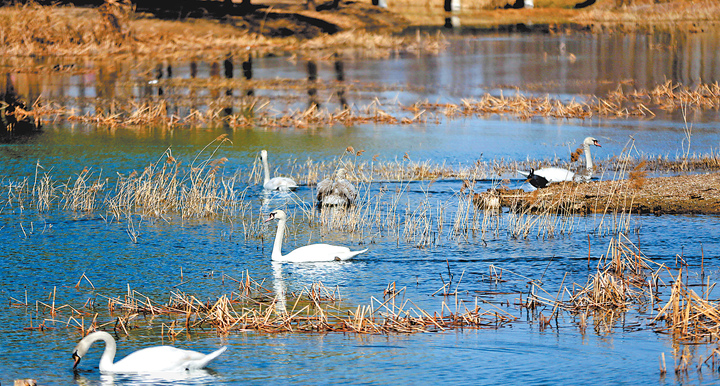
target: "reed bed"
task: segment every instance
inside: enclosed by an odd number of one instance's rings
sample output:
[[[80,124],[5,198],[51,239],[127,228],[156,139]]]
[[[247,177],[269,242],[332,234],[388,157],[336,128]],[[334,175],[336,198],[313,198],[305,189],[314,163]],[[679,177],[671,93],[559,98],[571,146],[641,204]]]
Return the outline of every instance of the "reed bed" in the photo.
[[[568,234],[572,232],[576,216],[583,213],[581,209],[581,204],[577,202],[572,190],[576,187],[572,184],[565,184],[560,189],[559,194],[553,196],[538,189],[529,195],[503,195],[500,201],[509,207],[508,229],[512,238],[526,238],[532,234],[541,239],[553,237],[559,234]]]
[[[687,278],[683,279],[684,270],[681,268],[673,279],[668,300],[662,307],[653,321],[658,323],[656,331],[672,334],[673,338],[681,342],[694,344],[698,343],[717,342],[720,338],[720,314],[717,301],[709,300],[709,294],[715,283],[711,285],[708,278],[707,283],[701,283],[701,287],[705,293],[698,294],[691,288],[691,284],[687,282]]]
[[[160,82],[153,88],[165,89],[165,93],[157,98],[112,99],[104,101],[87,101],[87,105],[99,107],[83,113],[75,107],[63,106],[60,101],[38,99],[29,110],[23,112],[23,117],[37,122],[41,126],[43,120],[62,120],[103,127],[130,127],[153,126],[172,128],[188,128],[206,126],[226,126],[236,130],[256,127],[305,129],[320,126],[351,126],[367,124],[399,125],[436,123],[443,119],[456,119],[469,116],[506,115],[524,119],[539,117],[562,119],[587,119],[595,117],[618,118],[633,116],[654,117],[659,110],[669,112],[690,109],[720,109],[720,87],[719,83],[701,84],[692,88],[669,82],[648,90],[625,90],[620,86],[605,97],[593,96],[583,101],[569,101],[545,97],[526,96],[518,91],[512,96],[486,94],[478,100],[465,100],[459,104],[435,104],[421,101],[407,107],[396,103],[380,103],[377,99],[353,106],[343,105],[333,109],[313,103],[305,109],[283,107],[279,101],[283,99],[294,101],[307,99],[308,82],[293,80],[193,79],[186,80],[168,79]],[[344,89],[343,94],[354,93],[361,99],[363,90],[379,91],[382,87],[370,84],[366,85],[333,81],[315,81],[312,86],[313,90],[327,93],[327,99],[333,98],[339,87]],[[224,91],[229,89],[267,89],[276,93],[276,97],[227,97]],[[191,89],[191,95],[205,95],[192,101],[176,97]],[[192,90],[209,90],[208,94],[192,92]]]
[[[420,308],[406,298],[404,288],[384,293],[382,297],[370,297],[370,304],[347,308],[343,303],[337,288],[329,288],[319,282],[304,288],[298,293],[279,294],[267,288],[264,280],[258,282],[245,271],[239,280],[223,274],[222,280],[234,283],[236,288],[230,293],[221,295],[215,299],[200,300],[196,296],[174,290],[166,301],[158,301],[128,287],[127,292],[120,296],[109,297],[93,292],[84,306],[56,305],[56,289],[52,294],[52,301],[35,303],[36,322],[26,329],[58,328],[53,326],[73,327],[82,332],[98,329],[110,329],[129,335],[132,330],[139,327],[160,328],[163,336],[173,338],[181,333],[212,331],[219,334],[247,331],[267,333],[302,332],[309,333],[408,334],[470,328],[477,329],[498,329],[518,319],[499,308],[486,310],[476,304],[456,303],[454,312],[443,300],[440,312],[431,313]],[[15,307],[28,307],[31,305],[16,300]]]
[[[371,296],[369,304],[354,306],[345,304],[337,287],[329,287],[318,281],[295,292],[286,293],[283,285],[253,278],[246,270],[239,279],[225,274],[215,279],[234,287],[230,292],[210,299],[203,299],[184,291],[172,290],[166,300],[155,300],[129,287],[125,294],[110,297],[97,293],[87,275],[83,274],[75,286],[91,296],[81,307],[58,303],[57,287],[42,301],[31,302],[10,298],[12,307],[34,307],[35,319],[27,329],[74,327],[81,330],[110,328],[128,334],[132,329],[140,327],[160,327],[164,336],[173,337],[181,333],[206,333],[212,331],[221,334],[243,331],[256,331],[266,333],[299,332],[320,332],[374,334],[403,334],[444,331],[462,328],[498,328],[516,322],[518,317],[488,302],[480,295],[469,301],[460,298],[458,290],[462,277],[455,284],[448,265],[449,278],[439,290],[443,297],[438,310],[430,312],[416,306],[395,283],[390,283],[380,297]],[[709,299],[713,286],[703,274],[703,294],[698,294],[689,287],[687,268],[680,255],[681,269],[672,274],[668,267],[650,260],[624,234],[612,238],[605,253],[597,262],[594,272],[589,272],[587,283],[564,286],[565,278],[555,293],[543,288],[542,278],[535,279],[491,265],[488,277],[496,283],[505,282],[503,276],[514,275],[531,284],[526,299],[514,303],[516,310],[533,310],[533,320],[544,330],[564,312],[575,316],[579,328],[586,329],[588,316],[592,316],[597,332],[610,333],[617,322],[632,308],[657,310],[645,325],[635,324],[633,328],[667,332],[678,343],[710,343],[719,341],[717,302]],[[549,316],[543,316],[543,309],[550,312]],[[491,308],[479,307],[479,301]],[[664,277],[672,283],[666,287]],[[453,307],[448,303],[454,296]],[[181,275],[181,284],[187,283]]]
[[[458,295],[463,276],[455,283],[448,264],[448,279],[434,295],[442,293],[439,310],[427,311],[406,298],[405,288],[398,288],[396,282],[389,283],[381,295],[371,297],[368,304],[350,306],[342,299],[339,289],[317,282],[287,294],[282,284],[252,278],[247,270],[238,279],[225,274],[215,279],[230,284],[233,289],[228,293],[207,299],[202,299],[185,291],[172,290],[166,300],[154,299],[128,287],[126,293],[116,296],[105,296],[97,292],[85,272],[74,286],[89,297],[82,306],[60,303],[56,288],[42,301],[10,299],[10,307],[34,308],[27,330],[43,330],[61,328],[75,329],[80,334],[99,329],[112,330],[119,334],[132,335],[135,329],[156,329],[164,337],[174,339],[181,334],[228,334],[252,331],[262,333],[330,333],[387,335],[438,332],[462,329],[497,329],[520,321],[518,316],[486,300],[484,292],[468,302]],[[686,351],[682,346],[720,342],[718,303],[709,299],[713,286],[708,278],[700,295],[690,288],[688,266],[682,255],[676,257],[681,266],[677,273],[649,259],[624,234],[613,237],[584,286],[574,283],[568,289],[564,277],[556,292],[545,290],[543,281],[491,265],[486,277],[496,285],[505,282],[508,276],[516,276],[529,285],[527,297],[515,298],[514,311],[528,310],[528,321],[542,331],[557,325],[562,313],[572,314],[578,327],[584,334],[591,316],[596,334],[611,335],[621,321],[625,331],[649,329],[669,334],[674,344],[675,373],[685,374],[697,358],[697,370],[717,366],[720,351],[714,349],[705,357]],[[646,314],[649,308],[654,315],[630,322],[625,317],[632,308],[638,308],[637,318]],[[663,353],[661,374],[667,371]],[[670,286],[665,284],[662,275],[670,279]],[[500,303],[512,307],[509,300]],[[588,269],[590,265],[590,254],[588,250]],[[706,279],[703,269],[701,279]],[[181,274],[181,284],[186,284]],[[272,280],[283,280],[277,276]]]
[[[720,86],[717,82],[709,84],[703,84],[690,88],[669,81],[650,90],[634,90],[626,91],[619,85],[617,89],[605,97],[592,96],[585,101],[565,101],[544,97],[527,97],[518,92],[512,96],[486,94],[479,100],[463,100],[461,104],[441,104],[419,103],[413,106],[414,110],[437,111],[448,117],[497,114],[510,115],[525,119],[537,117],[585,119],[595,117],[617,117],[640,116],[652,117],[656,115],[651,109],[674,111],[686,106],[695,108],[714,109],[719,107]]]
[[[350,147],[334,160],[319,162],[288,159],[285,164],[277,164],[279,169],[311,187],[318,181],[341,167],[347,170],[347,179],[356,184],[359,194],[355,204],[347,208],[318,208],[316,202],[292,194],[281,205],[296,220],[310,225],[306,231],[327,235],[336,232],[351,236],[360,244],[382,237],[420,247],[435,247],[446,241],[469,242],[478,236],[484,241],[489,235],[500,237],[503,233],[512,238],[549,238],[574,232],[579,216],[595,212],[593,232],[598,235],[628,232],[639,187],[654,183],[646,181],[644,160],[634,166],[629,151],[613,160],[613,181],[593,184],[564,184],[531,193],[507,191],[501,186],[509,181],[493,181],[496,187],[484,193],[475,193],[474,187],[480,177],[513,172],[522,162],[477,162],[471,165],[453,165],[412,160],[410,156],[383,162]],[[262,224],[262,213],[271,208],[259,207],[248,194],[260,180],[258,162],[246,176],[234,170],[225,170],[226,158],[219,154],[228,140],[224,134],[208,145],[189,163],[178,161],[170,148],[141,171],[111,175],[85,168],[74,176],[62,181],[54,179],[51,172],[38,163],[33,177],[0,180],[0,210],[51,212],[57,210],[86,215],[98,214],[108,221],[125,222],[131,240],[137,243],[142,223],[150,217],[168,222],[178,219],[214,218],[232,224],[232,233],[238,232],[244,240],[263,238],[269,227]],[[431,188],[439,180],[457,183],[457,191],[449,193],[448,200],[435,198]],[[604,193],[609,189],[610,202],[600,194],[601,184]],[[509,212],[502,213],[501,206],[510,208]]]
[[[574,285],[572,296],[565,307],[576,313],[586,314],[592,311],[604,313],[621,311],[625,310],[632,304],[645,304],[654,299],[657,288],[659,276],[666,267],[655,263],[648,259],[623,233],[611,239],[607,252],[598,262],[595,273],[590,275],[588,281],[584,286]]]

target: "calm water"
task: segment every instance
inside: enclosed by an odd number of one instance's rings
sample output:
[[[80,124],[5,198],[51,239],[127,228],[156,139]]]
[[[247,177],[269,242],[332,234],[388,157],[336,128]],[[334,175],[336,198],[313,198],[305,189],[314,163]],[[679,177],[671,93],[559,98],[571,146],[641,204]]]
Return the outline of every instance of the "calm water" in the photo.
[[[527,278],[542,278],[547,289],[556,291],[562,283],[586,283],[588,247],[595,260],[605,253],[610,239],[596,234],[599,217],[574,218],[573,233],[547,238],[514,239],[506,233],[457,239],[441,234],[438,244],[425,249],[389,236],[334,234],[319,235],[317,229],[300,229],[298,203],[273,200],[297,216],[284,251],[324,238],[356,249],[369,247],[369,251],[351,263],[271,265],[269,258],[274,225],[263,228],[264,240],[245,240],[237,224],[219,220],[165,221],[143,218],[137,245],[127,236],[127,223],[107,221],[97,214],[81,215],[57,210],[42,214],[8,205],[0,210],[0,297],[6,305],[12,299],[47,302],[54,289],[57,303],[81,307],[90,296],[121,296],[130,288],[161,301],[179,289],[208,300],[234,290],[231,280],[221,280],[222,274],[239,278],[244,271],[274,287],[296,292],[317,281],[339,289],[343,306],[352,309],[379,296],[391,281],[405,289],[405,297],[424,309],[438,312],[444,299],[434,295],[451,270],[464,300],[500,300],[482,291],[528,293]],[[120,337],[118,358],[147,345],[170,344],[207,352],[225,344],[230,348],[206,371],[170,378],[100,375],[96,367],[102,348],[96,345],[80,365],[86,371],[74,376],[70,355],[79,335],[58,322],[55,329],[40,332],[22,329],[38,323],[33,309],[10,307],[0,313],[0,383],[27,376],[43,384],[439,384],[576,384],[717,383],[720,379],[705,366],[703,373],[673,374],[673,341],[644,327],[650,316],[632,311],[609,332],[581,331],[570,315],[561,316],[556,327],[543,329],[513,307],[506,310],[520,319],[505,328],[411,335],[365,336],[334,334],[197,334],[170,342],[159,337],[158,329],[140,328]],[[289,160],[331,160],[351,146],[388,161],[408,152],[412,159],[466,165],[478,160],[563,158],[588,134],[598,138],[603,146],[594,153],[598,160],[620,155],[630,135],[641,153],[673,156],[681,152],[684,124],[677,114],[663,114],[652,120],[517,120],[505,117],[469,118],[425,125],[316,128],[311,130],[137,129],[100,130],[67,125],[48,125],[40,135],[0,145],[3,178],[33,177],[37,163],[58,179],[71,178],[86,167],[110,179],[157,161],[169,146],[176,158],[188,162],[217,135],[226,133],[234,143],[222,146],[218,154],[228,158],[224,174],[246,176],[259,149],[267,148],[282,173]],[[689,85],[720,80],[717,32],[686,35],[496,35],[453,39],[447,52],[437,57],[400,56],[385,60],[349,59],[344,62],[345,80],[413,86],[383,96],[406,104],[422,100],[455,102],[514,86],[536,93],[570,98],[617,88],[617,82],[634,79],[636,87],[650,88],[669,79]],[[706,272],[714,282],[720,278],[720,219],[712,216],[634,216],[628,224],[630,239],[639,244],[647,256],[675,268],[675,254],[682,254],[696,270],[704,253]],[[90,72],[72,77],[11,74],[16,89],[24,96],[68,97],[67,103],[90,106],[95,95],[119,92],[122,82],[110,82],[100,63],[87,63]],[[458,181],[410,183],[399,207],[413,209],[422,198],[446,207],[446,230],[457,207]],[[717,110],[692,112],[692,151],[706,153],[720,145]],[[255,79],[306,78],[306,64],[280,58],[263,58],[253,61]],[[486,280],[491,264],[522,275],[504,274],[501,284]],[[137,68],[117,66],[119,79],[147,76]],[[92,280],[97,292],[72,288],[84,272]],[[248,198],[259,212],[262,202],[261,188],[251,185]],[[708,356],[714,345],[689,347],[695,359]],[[334,78],[332,63],[319,63],[319,78]],[[297,201],[311,202],[313,190],[302,186],[297,192]],[[371,194],[400,187],[396,182],[369,186]],[[176,63],[173,76],[187,76],[187,64]],[[660,376],[659,361],[664,352],[669,375]],[[575,55],[575,62],[567,61],[567,52]],[[179,286],[181,269],[186,283]]]

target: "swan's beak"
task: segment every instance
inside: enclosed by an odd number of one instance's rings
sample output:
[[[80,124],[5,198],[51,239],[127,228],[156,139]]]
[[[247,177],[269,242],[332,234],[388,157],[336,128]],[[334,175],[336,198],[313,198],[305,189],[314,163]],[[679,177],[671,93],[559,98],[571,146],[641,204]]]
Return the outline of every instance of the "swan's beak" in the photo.
[[[593,144],[598,147],[602,147],[596,139],[595,141],[594,139]]]
[[[72,357],[74,360],[73,370],[76,370],[77,367],[80,362],[81,358],[76,352],[73,352]]]
[[[270,213],[270,214],[264,221],[264,222],[268,222],[274,219],[275,214],[274,213]]]

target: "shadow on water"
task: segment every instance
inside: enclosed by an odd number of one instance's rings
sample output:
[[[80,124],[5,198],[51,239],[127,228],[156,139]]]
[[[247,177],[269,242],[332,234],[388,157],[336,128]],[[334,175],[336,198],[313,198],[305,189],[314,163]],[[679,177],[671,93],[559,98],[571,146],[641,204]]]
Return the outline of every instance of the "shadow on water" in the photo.
[[[228,53],[224,61],[223,61],[224,75],[226,79],[232,79],[233,75],[234,67],[232,55]],[[233,114],[233,109],[232,105],[231,105],[224,108],[223,113],[226,117]],[[233,88],[229,88],[225,91],[225,95],[232,100],[233,92]]]
[[[307,69],[308,77],[307,75],[308,87],[308,91],[307,91],[309,99],[308,108],[312,108],[314,107],[319,108],[320,104],[318,100],[317,90],[316,85],[318,77],[318,69],[317,64],[314,60],[307,61]]]
[[[247,60],[242,62],[243,77],[248,81],[252,81],[253,77],[253,70],[252,65],[253,67],[252,55],[248,54]],[[248,97],[253,97],[255,94],[254,90],[252,86],[248,86],[244,94]]]
[[[345,83],[345,75],[344,64],[341,55],[336,53],[335,56],[334,66],[336,75],[336,79],[339,84],[338,88],[336,92],[338,97],[341,108],[344,110],[348,109],[349,107],[347,100],[345,96],[347,86]]]

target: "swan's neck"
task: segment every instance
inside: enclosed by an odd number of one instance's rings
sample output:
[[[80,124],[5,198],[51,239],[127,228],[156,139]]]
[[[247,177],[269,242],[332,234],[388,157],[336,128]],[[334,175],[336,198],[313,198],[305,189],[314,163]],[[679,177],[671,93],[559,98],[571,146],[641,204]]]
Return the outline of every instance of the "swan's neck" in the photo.
[[[280,260],[282,257],[282,246],[284,234],[286,223],[286,219],[279,219],[278,225],[275,239],[271,256],[271,260]]]
[[[590,145],[586,144],[584,146],[584,150],[586,161],[586,168],[589,172],[593,170],[593,164],[591,154]]]
[[[100,359],[99,364],[99,371],[109,371],[112,369],[114,360],[116,353],[116,343],[114,339],[108,334],[107,335],[103,334],[98,337],[97,340],[101,340],[105,342],[105,349]]]
[[[267,183],[269,180],[270,179],[269,174],[269,170],[268,163],[266,157],[262,157],[263,170],[264,174],[264,179],[263,183]]]

